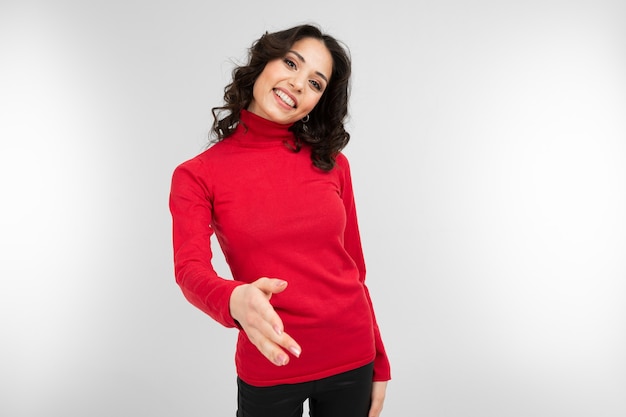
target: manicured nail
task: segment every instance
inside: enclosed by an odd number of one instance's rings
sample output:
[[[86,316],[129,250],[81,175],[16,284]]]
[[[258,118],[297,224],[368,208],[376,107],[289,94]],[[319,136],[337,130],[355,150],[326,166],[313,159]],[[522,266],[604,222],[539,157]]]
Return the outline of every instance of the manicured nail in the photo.
[[[279,328],[281,327],[275,326],[274,329],[277,334],[277,335],[281,336],[282,334],[282,330]]]
[[[283,354],[279,354],[277,357],[277,365],[282,366],[286,365],[288,361],[288,357],[287,356]]]
[[[301,350],[298,348],[294,346],[293,346],[289,348],[290,351],[294,356],[299,357],[301,353]]]

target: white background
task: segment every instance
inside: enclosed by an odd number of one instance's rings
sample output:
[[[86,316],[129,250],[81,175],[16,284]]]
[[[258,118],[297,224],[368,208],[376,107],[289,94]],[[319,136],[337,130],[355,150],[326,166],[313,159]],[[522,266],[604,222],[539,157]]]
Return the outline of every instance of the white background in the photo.
[[[489,417],[626,416],[626,4],[621,1],[381,1],[210,1],[16,1],[0,2],[0,415],[15,417],[48,416],[231,416],[235,411],[234,331],[222,328],[186,302],[174,282],[167,201],[172,169],[204,148],[211,119],[210,108],[219,105],[234,62],[245,60],[247,47],[263,33],[313,21],[350,46],[354,68],[349,147],[371,291],[393,368],[384,416]],[[215,265],[227,274],[221,259]]]

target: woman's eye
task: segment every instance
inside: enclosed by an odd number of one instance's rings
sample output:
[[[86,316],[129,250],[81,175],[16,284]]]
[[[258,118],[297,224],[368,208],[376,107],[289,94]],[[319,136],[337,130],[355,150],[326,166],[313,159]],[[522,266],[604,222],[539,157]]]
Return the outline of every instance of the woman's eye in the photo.
[[[322,88],[321,84],[314,80],[311,80],[310,82],[313,87],[318,90],[321,90]]]
[[[286,65],[292,68],[296,68],[296,64],[291,60],[287,58],[285,58],[284,61]]]

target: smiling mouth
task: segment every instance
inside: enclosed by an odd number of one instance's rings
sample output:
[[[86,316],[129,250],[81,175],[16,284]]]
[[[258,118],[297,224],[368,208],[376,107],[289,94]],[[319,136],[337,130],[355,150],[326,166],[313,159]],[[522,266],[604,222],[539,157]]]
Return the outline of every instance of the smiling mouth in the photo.
[[[293,108],[295,108],[295,103],[288,95],[281,91],[277,89],[273,90],[277,97],[278,97],[286,104]]]

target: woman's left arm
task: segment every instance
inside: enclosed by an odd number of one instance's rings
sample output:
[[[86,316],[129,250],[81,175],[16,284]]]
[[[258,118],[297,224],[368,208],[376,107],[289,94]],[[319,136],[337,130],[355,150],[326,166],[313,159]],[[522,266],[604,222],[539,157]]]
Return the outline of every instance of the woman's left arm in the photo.
[[[373,321],[376,349],[376,356],[374,362],[374,381],[377,382],[387,381],[391,379],[390,365],[377,322],[368,288],[365,284],[366,270],[361,241],[357,217],[352,181],[349,163],[346,157],[340,153],[337,158],[337,165],[336,169],[340,170],[342,185],[341,195],[346,212],[346,228],[344,232],[344,244],[345,248],[353,259],[359,269],[360,279],[363,284],[364,290],[370,306]]]

